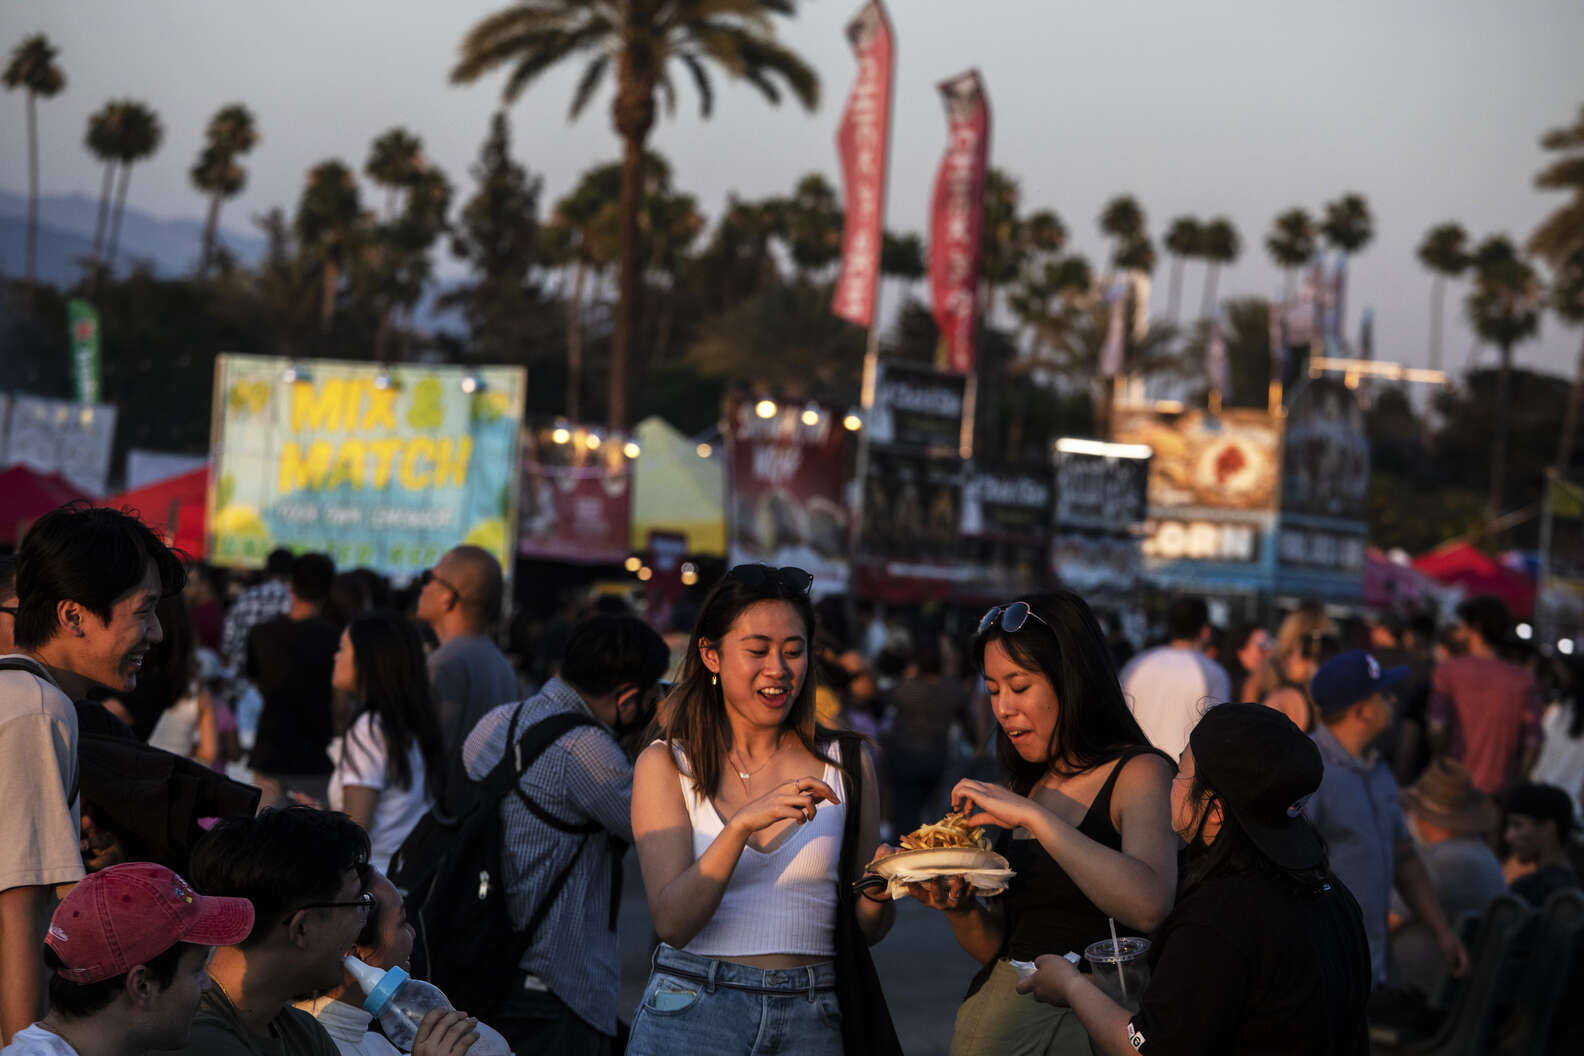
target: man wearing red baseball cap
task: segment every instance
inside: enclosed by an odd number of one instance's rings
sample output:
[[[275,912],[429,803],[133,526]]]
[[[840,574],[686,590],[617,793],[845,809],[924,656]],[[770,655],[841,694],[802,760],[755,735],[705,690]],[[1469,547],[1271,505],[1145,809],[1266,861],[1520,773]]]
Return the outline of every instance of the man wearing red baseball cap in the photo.
[[[2,1056],[132,1056],[151,1050],[173,1050],[185,1045],[202,996],[209,986],[207,967],[213,947],[238,942],[253,928],[254,911],[247,899],[208,897],[198,894],[178,875],[162,865],[141,862],[118,865],[93,874],[77,884],[56,909],[45,940],[44,961],[55,972],[48,985],[50,1011],[44,1019],[18,1032]]]

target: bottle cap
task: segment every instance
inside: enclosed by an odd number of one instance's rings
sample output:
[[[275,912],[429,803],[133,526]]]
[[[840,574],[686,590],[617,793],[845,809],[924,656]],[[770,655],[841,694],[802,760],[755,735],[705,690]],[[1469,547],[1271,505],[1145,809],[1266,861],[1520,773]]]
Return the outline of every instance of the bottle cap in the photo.
[[[345,965],[367,995],[362,1007],[371,1015],[378,1017],[392,996],[409,978],[408,972],[398,966],[385,970],[372,966],[351,955],[344,959]]]

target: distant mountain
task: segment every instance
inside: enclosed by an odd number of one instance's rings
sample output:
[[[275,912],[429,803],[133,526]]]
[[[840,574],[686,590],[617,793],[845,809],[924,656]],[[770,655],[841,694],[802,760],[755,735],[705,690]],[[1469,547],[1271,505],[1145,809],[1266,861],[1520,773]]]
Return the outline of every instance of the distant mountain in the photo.
[[[38,272],[42,281],[61,286],[73,284],[83,275],[83,260],[90,255],[99,206],[97,199],[81,194],[65,196],[45,196],[39,202]],[[116,273],[127,274],[135,262],[149,262],[160,276],[173,277],[193,272],[201,252],[203,222],[190,219],[159,220],[128,206],[123,216],[117,251]],[[27,199],[25,195],[0,189],[0,274],[19,277],[24,269]],[[218,238],[241,264],[251,265],[262,257],[267,244],[264,238],[221,228]]]

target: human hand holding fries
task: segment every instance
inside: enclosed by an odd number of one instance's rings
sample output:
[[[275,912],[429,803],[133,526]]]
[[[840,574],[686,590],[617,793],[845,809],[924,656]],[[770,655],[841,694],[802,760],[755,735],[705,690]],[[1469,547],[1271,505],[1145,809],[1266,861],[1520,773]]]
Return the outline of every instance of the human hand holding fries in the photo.
[[[1026,828],[1033,811],[1041,809],[1031,800],[999,785],[965,778],[953,788],[951,795],[952,806],[961,814],[947,817],[960,816],[968,827],[990,824],[1008,829]]]

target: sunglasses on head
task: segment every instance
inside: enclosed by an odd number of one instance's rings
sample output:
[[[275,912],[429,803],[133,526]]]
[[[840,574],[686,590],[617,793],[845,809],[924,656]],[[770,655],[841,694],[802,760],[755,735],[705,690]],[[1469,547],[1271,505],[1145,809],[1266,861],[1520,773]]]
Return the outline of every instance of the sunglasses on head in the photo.
[[[1002,631],[1009,634],[1019,632],[1031,618],[1040,623],[1049,626],[1038,614],[1033,611],[1028,603],[1023,601],[1016,601],[1007,605],[994,606],[984,614],[975,633],[975,637],[981,637],[988,633],[996,626],[998,621]]]
[[[727,576],[755,590],[774,584],[784,591],[805,595],[809,593],[814,577],[806,570],[792,566],[786,566],[777,568],[758,563],[737,565],[728,571]]]

